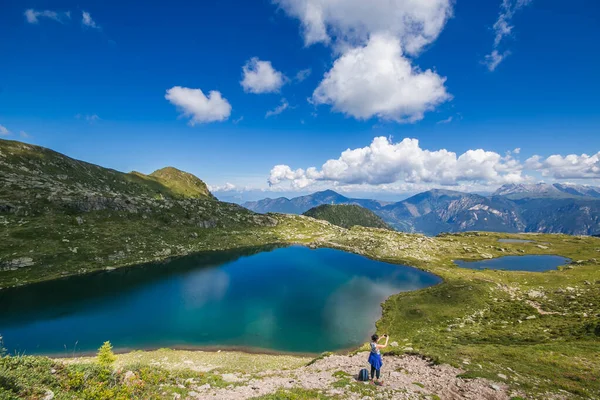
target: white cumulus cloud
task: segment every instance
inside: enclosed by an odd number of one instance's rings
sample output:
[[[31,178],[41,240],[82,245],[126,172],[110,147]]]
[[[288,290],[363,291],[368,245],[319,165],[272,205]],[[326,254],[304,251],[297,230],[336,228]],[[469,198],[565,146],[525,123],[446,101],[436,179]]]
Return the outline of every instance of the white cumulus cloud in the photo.
[[[543,176],[552,177],[556,179],[596,179],[600,178],[600,152],[593,155],[582,154],[580,155],[572,154],[564,156],[558,155],[552,155],[546,158],[536,155],[526,160],[525,167],[529,169],[539,171]]]
[[[0,136],[6,136],[11,135],[11,133],[5,126],[1,125],[0,126]]]
[[[243,78],[240,83],[246,92],[258,94],[263,93],[269,93],[278,92],[284,84],[286,80],[285,76],[280,72],[274,69],[270,61],[261,61],[256,56],[247,62],[242,68],[243,72]]]
[[[289,15],[300,20],[306,45],[310,45],[318,42],[329,43],[334,37],[343,42],[358,43],[365,42],[372,33],[388,32],[400,40],[404,49],[411,54],[417,53],[426,45],[434,41],[439,35],[448,19],[452,14],[452,0],[330,0],[272,0]]]
[[[265,118],[276,115],[280,114],[284,111],[289,107],[289,104],[285,98],[281,100],[281,104],[274,109],[272,110],[267,111]]]
[[[38,23],[40,18],[45,18],[53,20],[57,22],[63,23],[65,19],[70,19],[70,11],[64,12],[58,12],[50,10],[40,10],[28,9],[23,13],[28,23],[34,24]]]
[[[400,122],[414,122],[423,118],[425,111],[430,110],[451,98],[444,85],[445,79],[431,70],[422,71],[412,66],[410,61],[403,56],[400,41],[392,36],[380,34],[371,37],[368,43],[364,46],[349,49],[340,56],[314,92],[312,98],[315,104],[329,104],[335,110],[359,119],[367,119],[374,116]]]
[[[408,58],[421,52],[425,46],[435,41],[452,15],[453,0],[302,0],[271,0],[289,15],[300,20],[306,45],[317,43],[332,44],[333,52],[338,59],[314,92],[311,100],[317,104],[330,104],[334,110],[359,119],[375,117],[401,122],[415,122],[423,118],[424,113],[451,98],[444,86],[445,79],[430,70],[422,71]]]
[[[527,178],[522,175],[522,165],[509,155],[502,156],[498,153],[481,149],[469,150],[460,155],[445,149],[433,150],[422,149],[417,139],[406,138],[396,143],[385,137],[376,137],[368,147],[345,150],[339,158],[326,161],[319,170],[314,167],[294,170],[286,165],[276,165],[271,171],[268,181],[269,185],[278,185],[284,182],[289,182],[293,188],[302,188],[318,182],[329,182],[335,185],[387,185],[397,183],[455,185],[464,182],[478,182],[486,184],[497,184],[522,182]]]
[[[95,29],[100,29],[100,28],[92,18],[89,12],[83,11],[82,14],[82,24],[87,27]]]
[[[167,90],[165,98],[179,109],[183,115],[190,118],[189,124],[193,126],[198,123],[205,123],[225,120],[230,116],[232,107],[228,101],[223,97],[219,91],[210,91],[208,97],[199,89],[194,89],[177,86]]]

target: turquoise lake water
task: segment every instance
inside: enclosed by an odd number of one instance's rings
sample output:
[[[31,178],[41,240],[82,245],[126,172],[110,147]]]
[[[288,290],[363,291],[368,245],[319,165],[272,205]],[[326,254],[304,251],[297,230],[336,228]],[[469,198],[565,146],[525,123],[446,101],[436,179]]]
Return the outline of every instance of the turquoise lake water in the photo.
[[[5,347],[12,353],[68,355],[95,350],[108,339],[116,349],[134,349],[168,347],[196,348],[200,347],[256,349],[288,352],[315,353],[349,348],[363,343],[374,332],[376,320],[381,316],[381,302],[394,293],[427,287],[442,282],[439,277],[414,268],[374,261],[364,257],[331,249],[311,249],[296,246],[283,248],[265,248],[191,256],[166,263],[141,266],[79,276],[0,291],[0,334],[4,337]]]
[[[540,272],[557,269],[557,267],[568,264],[570,260],[561,256],[549,255],[527,255],[523,256],[506,256],[497,258],[478,261],[468,261],[456,260],[454,261],[459,267],[473,269],[482,270],[486,269],[501,270],[519,271]]]

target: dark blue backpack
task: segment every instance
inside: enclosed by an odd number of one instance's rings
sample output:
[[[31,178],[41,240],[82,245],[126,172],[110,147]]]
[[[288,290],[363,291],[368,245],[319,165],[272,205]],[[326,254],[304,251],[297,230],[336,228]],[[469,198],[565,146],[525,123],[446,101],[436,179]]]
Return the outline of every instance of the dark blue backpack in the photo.
[[[358,375],[358,380],[361,381],[368,381],[369,379],[369,373],[367,369],[361,369]]]

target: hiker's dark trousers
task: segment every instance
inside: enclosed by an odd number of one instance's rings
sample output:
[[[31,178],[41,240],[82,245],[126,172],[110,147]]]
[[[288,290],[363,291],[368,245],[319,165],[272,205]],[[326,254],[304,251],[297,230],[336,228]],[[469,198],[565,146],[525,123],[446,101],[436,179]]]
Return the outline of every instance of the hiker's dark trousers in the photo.
[[[381,378],[380,377],[380,369],[375,369],[375,367],[373,366],[371,366],[371,379],[374,379],[376,375],[377,379]]]

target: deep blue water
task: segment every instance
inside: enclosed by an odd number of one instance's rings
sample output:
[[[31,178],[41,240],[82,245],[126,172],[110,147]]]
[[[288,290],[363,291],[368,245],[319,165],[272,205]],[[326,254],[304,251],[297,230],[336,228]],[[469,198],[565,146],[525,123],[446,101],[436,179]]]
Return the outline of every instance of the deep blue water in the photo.
[[[518,271],[540,272],[557,269],[558,266],[568,264],[570,260],[561,256],[549,255],[527,255],[523,256],[506,256],[498,258],[475,261],[468,261],[456,260],[454,261],[459,267],[480,270],[488,269]]]
[[[312,250],[302,247],[288,247],[205,254],[187,257],[167,263],[142,266],[63,279],[0,291],[0,332],[9,351],[30,354],[69,354],[96,350],[105,340],[110,340],[116,349],[131,349],[165,347],[253,348],[279,351],[312,353],[347,348],[363,343],[373,331],[375,323],[381,314],[380,303],[392,294],[403,291],[419,289],[439,283],[441,278],[414,268],[374,261],[364,257],[331,249]]]

